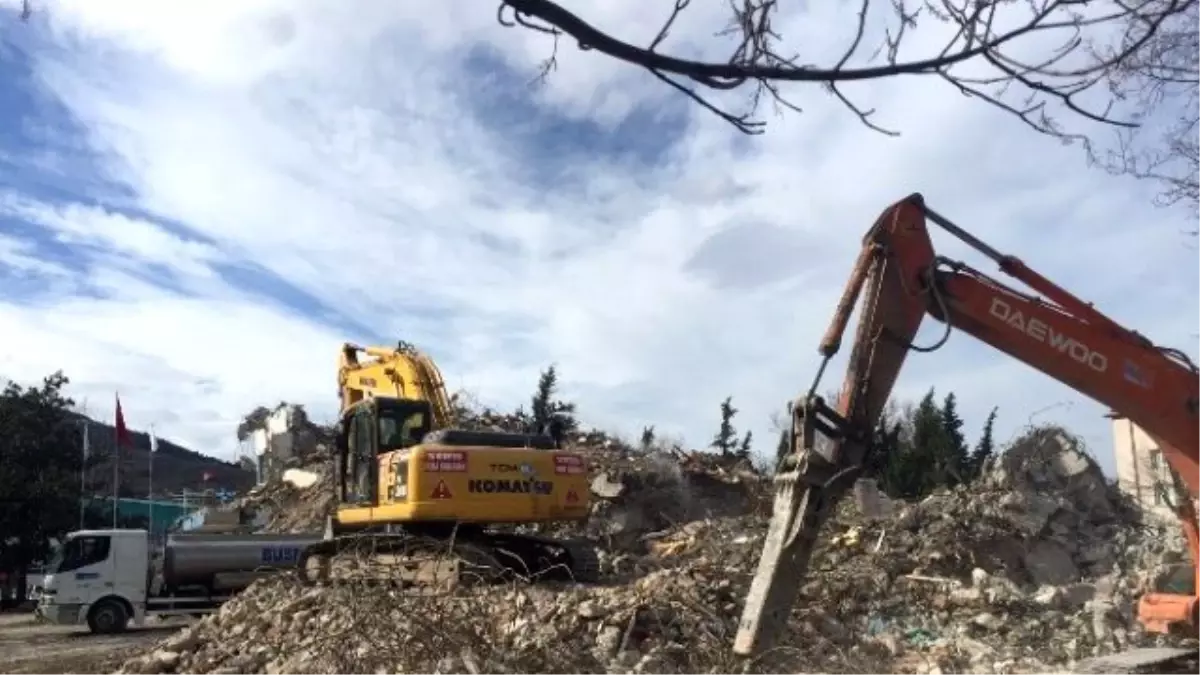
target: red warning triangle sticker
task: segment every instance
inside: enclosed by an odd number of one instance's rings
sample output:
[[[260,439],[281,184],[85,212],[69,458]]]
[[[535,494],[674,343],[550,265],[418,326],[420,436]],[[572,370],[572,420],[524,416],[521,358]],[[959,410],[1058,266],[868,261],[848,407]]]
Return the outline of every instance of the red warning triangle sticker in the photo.
[[[575,503],[579,501],[579,497],[574,489],[570,489],[567,493],[565,498],[567,503]]]
[[[432,494],[432,499],[448,499],[452,498],[452,495],[444,480],[439,480],[439,481]]]

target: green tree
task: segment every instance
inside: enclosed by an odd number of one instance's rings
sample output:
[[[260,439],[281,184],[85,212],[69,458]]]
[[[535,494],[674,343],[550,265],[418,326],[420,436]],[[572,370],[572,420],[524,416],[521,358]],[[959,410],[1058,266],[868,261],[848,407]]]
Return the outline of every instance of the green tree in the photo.
[[[749,457],[752,447],[752,441],[753,435],[751,430],[747,430],[738,448],[738,455],[742,457]]]
[[[994,455],[994,446],[993,431],[998,409],[994,407],[990,412],[986,420],[980,437],[970,457],[970,475],[972,479],[979,477],[988,461]]]
[[[655,430],[654,425],[643,427],[640,443],[643,452],[649,452],[653,447],[655,440]]]
[[[932,387],[919,402],[913,414],[912,423],[910,457],[907,471],[910,472],[905,481],[907,498],[918,498],[931,492],[936,488],[950,483],[954,453],[944,427],[942,413],[934,398],[936,392]]]
[[[719,429],[709,446],[716,449],[724,455],[730,455],[734,450],[737,443],[737,432],[732,422],[738,411],[731,403],[732,397],[728,397],[721,403],[720,410],[721,420]]]
[[[872,435],[872,445],[865,461],[864,477],[875,479],[883,492],[894,497],[906,497],[920,493],[923,470],[911,444],[913,420],[916,409],[911,406],[899,407],[890,401],[881,414]]]
[[[558,378],[555,365],[551,365],[540,374],[535,393],[531,401],[531,410],[534,424],[540,427],[549,421],[553,408],[553,397],[556,392],[558,384]]]
[[[942,486],[952,486],[962,482],[961,466],[964,461],[965,452],[947,428],[948,419],[950,428],[960,432],[962,423],[953,407],[948,417],[935,400],[935,390],[930,388],[920,400],[912,414],[912,430],[909,442],[911,459],[908,463],[916,474],[907,480],[905,497],[916,498],[924,496]]]
[[[791,430],[786,428],[780,430],[779,435],[776,452],[776,462],[782,461],[785,457],[791,453]]]
[[[946,395],[941,406],[936,403],[935,391],[931,388],[915,406],[909,405],[898,406],[890,402],[881,415],[873,434],[872,446],[864,468],[864,476],[874,478],[884,492],[893,497],[918,499],[941,487],[951,487],[970,480],[974,475],[974,455],[968,452],[966,441],[962,432],[963,423],[957,412],[957,399],[953,393]],[[985,430],[987,453],[991,452],[990,422]]]
[[[80,474],[83,463],[79,417],[71,410],[74,403],[63,391],[70,380],[59,371],[45,378],[40,387],[25,387],[9,382],[0,395],[0,497],[0,569],[16,571],[45,556],[50,540],[78,527],[80,514]]]
[[[531,407],[532,423],[535,430],[543,430],[552,418],[556,418],[562,423],[564,431],[574,431],[579,427],[575,417],[575,404],[556,399],[559,381],[556,366],[552,364],[540,374],[536,390],[531,400]]]
[[[942,450],[944,454],[943,459],[946,475],[946,484],[951,486],[966,482],[970,473],[970,449],[962,430],[964,423],[957,411],[957,401],[954,393],[950,392],[945,396],[941,409],[941,418],[944,435]]]

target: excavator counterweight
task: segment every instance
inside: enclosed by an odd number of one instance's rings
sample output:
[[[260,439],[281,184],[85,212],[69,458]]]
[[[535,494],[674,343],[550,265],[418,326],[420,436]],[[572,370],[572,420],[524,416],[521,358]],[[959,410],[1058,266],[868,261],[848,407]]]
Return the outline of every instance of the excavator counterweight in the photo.
[[[1147,630],[1164,632],[1181,627],[1196,633],[1200,574],[1195,501],[1200,493],[1200,375],[1195,364],[1178,350],[1160,347],[1135,331],[1129,330],[1011,256],[1004,255],[925,205],[922,195],[914,194],[889,207],[869,230],[829,328],[819,346],[820,364],[810,390],[791,405],[790,453],[782,459],[776,473],[773,514],[734,643],[735,654],[752,655],[768,649],[786,625],[820,530],[838,503],[861,475],[872,446],[872,434],[909,351],[933,352],[956,328],[1098,401],[1145,430],[1154,439],[1188,495],[1177,508],[1193,561],[1193,586],[1189,594],[1149,593],[1139,602],[1139,618]],[[1033,293],[1013,289],[962,263],[935,254],[928,228],[931,221],[995,262],[1002,272],[1027,286]],[[839,397],[832,406],[814,393],[828,363],[838,351],[854,307],[860,307],[860,317]],[[931,347],[918,347],[912,342],[926,314],[945,325],[943,337]]]

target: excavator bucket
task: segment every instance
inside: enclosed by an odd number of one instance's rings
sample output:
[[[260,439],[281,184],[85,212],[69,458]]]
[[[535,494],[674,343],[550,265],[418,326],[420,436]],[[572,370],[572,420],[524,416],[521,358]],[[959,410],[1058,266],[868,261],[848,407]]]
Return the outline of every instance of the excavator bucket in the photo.
[[[750,588],[734,645],[735,654],[750,655],[769,648],[786,625],[800,581],[804,578],[821,527],[860,474],[861,462],[854,462],[847,468],[835,461],[853,445],[863,452],[868,439],[847,437],[849,424],[819,397],[811,396],[793,405],[793,421],[794,447],[800,451],[784,458],[774,480],[775,498],[772,517],[756,573]]]
[[[775,477],[774,511],[755,577],[749,591],[734,645],[735,654],[752,655],[770,647],[780,630],[785,627],[800,584],[804,577],[821,527],[863,471],[875,427],[927,308],[916,265],[896,262],[933,260],[932,247],[923,226],[923,206],[918,195],[894,205],[880,217],[868,235],[819,349],[824,358],[807,396],[792,404],[792,453],[783,459]],[[826,365],[838,349],[852,312],[861,299],[860,317],[836,410],[814,393]]]

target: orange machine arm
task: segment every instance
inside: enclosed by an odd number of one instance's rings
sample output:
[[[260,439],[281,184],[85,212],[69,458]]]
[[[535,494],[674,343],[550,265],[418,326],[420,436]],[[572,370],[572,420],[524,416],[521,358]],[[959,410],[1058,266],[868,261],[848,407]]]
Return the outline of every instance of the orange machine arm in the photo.
[[[807,395],[792,404],[792,452],[777,469],[774,512],[757,571],[748,595],[733,650],[748,655],[766,648],[786,623],[821,525],[862,472],[875,427],[909,350],[931,351],[941,345],[955,327],[1049,375],[1121,413],[1154,437],[1171,467],[1182,477],[1193,500],[1200,491],[1198,470],[1200,383],[1195,366],[1180,352],[1156,347],[1148,339],[1123,327],[1010,256],[1004,256],[927,207],[918,193],[889,207],[870,230],[829,329],[821,343],[822,364]],[[1040,297],[1013,290],[961,263],[935,256],[926,223],[931,220],[998,263],[1001,270],[1032,288]],[[836,407],[829,407],[815,392],[828,360],[837,353],[852,311],[865,294],[845,380]],[[1169,623],[1195,623],[1196,597],[1151,594],[1143,599],[1139,611],[1148,628],[1164,630]],[[946,335],[932,348],[915,347],[911,344],[926,313],[946,324]],[[1180,514],[1194,559],[1198,558],[1196,518],[1189,499]],[[819,435],[829,439],[829,444],[816,444]]]

